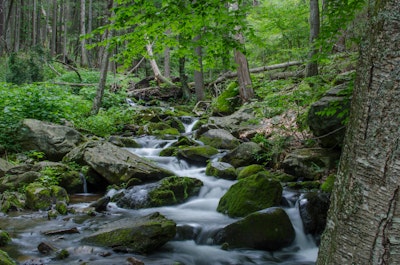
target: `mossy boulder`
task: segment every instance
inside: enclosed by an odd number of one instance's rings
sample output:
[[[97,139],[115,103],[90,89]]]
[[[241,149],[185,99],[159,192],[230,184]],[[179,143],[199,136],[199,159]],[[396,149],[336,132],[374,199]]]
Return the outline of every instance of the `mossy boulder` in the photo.
[[[141,146],[131,137],[111,136],[110,136],[108,140],[110,142],[115,145],[120,147],[133,148],[138,148]]]
[[[263,172],[240,180],[229,188],[227,192],[220,200],[216,211],[229,215],[231,217],[242,217],[254,212],[280,204],[282,197],[282,187],[279,181],[273,179]]]
[[[256,164],[256,159],[258,154],[262,153],[262,149],[257,143],[251,142],[246,142],[241,144],[237,147],[229,152],[224,156],[222,157],[220,161],[228,163],[237,168],[253,164]]]
[[[69,198],[67,193],[65,189],[59,186],[52,185],[54,186],[47,187],[39,183],[31,183],[26,187],[25,196],[26,196],[25,207],[29,209],[36,210],[49,210],[53,204],[55,204],[60,201],[64,201],[65,203],[69,203]]]
[[[150,253],[164,245],[166,243],[174,238],[176,233],[176,223],[173,221],[168,219],[161,214],[157,212],[146,216],[125,218],[108,224],[93,234],[82,239],[82,243],[112,248],[117,251],[123,251],[144,254]]]
[[[3,230],[0,230],[0,247],[4,247],[5,246],[10,242],[11,242],[11,238],[7,232]]]
[[[8,161],[1,158],[0,159],[0,178],[4,177],[6,171],[13,167],[13,165],[9,162]]]
[[[116,146],[106,141],[95,141],[84,144],[68,153],[64,159],[67,162],[75,162],[81,165],[88,165],[93,172],[94,170],[93,176],[102,176],[103,182],[105,181],[109,184],[114,184],[119,185],[128,182],[131,178],[140,179],[144,184],[153,181],[157,181],[165,177],[175,175],[170,171],[162,168],[150,161],[134,154],[125,149]],[[88,178],[87,180],[88,184],[97,185],[102,179],[96,178],[92,179]]]
[[[197,142],[191,139],[186,136],[180,136],[177,141],[171,144],[172,145],[168,147],[161,150],[159,155],[162,156],[177,156],[178,154],[178,150],[184,147],[194,146],[198,146],[201,145]]]
[[[141,208],[156,207],[181,203],[185,201],[190,197],[196,195],[200,190],[203,185],[201,181],[195,178],[171,176],[164,179],[158,182],[144,185],[135,186],[123,192],[123,195],[118,195],[117,204],[119,207],[137,209]]]
[[[230,150],[236,148],[240,143],[239,139],[235,138],[229,131],[222,129],[211,129],[203,133],[199,138],[199,140],[205,144],[208,145],[212,146],[218,149],[228,149]]]
[[[218,97],[213,100],[212,105],[212,109],[213,115],[228,115],[233,113],[238,106],[239,108],[240,99],[238,86],[236,82],[231,82],[225,89]]]
[[[254,165],[249,165],[238,169],[238,179],[242,179],[250,176],[262,171],[266,171],[265,170],[264,166],[257,164],[252,164]]]
[[[23,209],[24,208],[25,200],[25,195],[22,194],[17,192],[6,191],[1,194],[0,195],[0,211],[6,213],[10,212],[11,211],[19,211]]]
[[[295,232],[292,224],[287,214],[283,209],[274,207],[253,213],[240,220],[225,227],[214,236],[215,243],[220,244],[225,244],[230,248],[250,248],[268,251],[275,251],[288,246],[295,240]]]
[[[11,258],[5,251],[0,250],[0,264],[3,265],[16,265],[17,263],[12,259]]]
[[[301,190],[306,191],[313,190],[317,190],[320,188],[321,184],[319,181],[300,181],[298,182],[291,182],[286,184],[288,188],[290,188],[296,190]]]
[[[206,169],[206,175],[224,179],[235,180],[237,177],[236,171],[234,167],[227,163],[214,161],[208,163]]]
[[[196,146],[186,147],[178,150],[178,157],[181,158],[194,162],[202,163],[206,163],[210,158],[217,154],[218,154],[218,150],[216,148],[206,145],[202,145],[204,146]]]

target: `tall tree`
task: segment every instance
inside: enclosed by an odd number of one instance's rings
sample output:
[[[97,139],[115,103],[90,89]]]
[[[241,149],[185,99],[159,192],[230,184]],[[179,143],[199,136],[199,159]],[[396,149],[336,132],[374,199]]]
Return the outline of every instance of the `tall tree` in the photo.
[[[81,40],[81,65],[83,66],[87,66],[88,64],[88,59],[86,47],[86,39],[82,37],[86,35],[86,0],[81,0],[80,3],[80,27],[82,39]]]
[[[308,55],[308,62],[306,66],[306,76],[309,77],[313,76],[318,75],[318,65],[316,60],[315,57],[317,55],[318,51],[315,45],[315,42],[319,35],[320,29],[320,20],[319,5],[319,1],[317,0],[310,0],[310,13],[309,17],[310,31],[310,40],[309,38],[311,49],[310,47],[310,51]]]
[[[351,110],[351,115],[342,156],[332,197],[331,207],[328,214],[327,227],[323,235],[317,262],[318,265],[355,264],[398,264],[400,259],[400,246],[399,242],[400,226],[400,129],[400,103],[398,99],[400,95],[400,11],[400,0],[375,1],[370,0],[368,16],[370,25],[368,33],[363,41],[358,69]]]

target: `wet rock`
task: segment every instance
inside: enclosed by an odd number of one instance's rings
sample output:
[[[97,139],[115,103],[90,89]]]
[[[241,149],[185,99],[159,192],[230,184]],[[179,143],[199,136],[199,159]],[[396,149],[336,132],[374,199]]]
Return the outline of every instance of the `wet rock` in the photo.
[[[123,196],[117,195],[120,197],[117,201],[117,206],[124,208],[131,208],[135,209],[151,207],[155,207],[178,204],[184,202],[190,197],[198,193],[203,184],[201,181],[195,178],[173,176],[164,179],[157,183],[135,186],[125,191]]]
[[[235,168],[231,165],[227,163],[214,161],[209,163],[208,164],[206,168],[206,175],[224,179],[234,180],[238,177],[237,176]]]
[[[46,242],[41,242],[38,246],[37,248],[40,253],[45,254],[47,255],[52,253],[58,250],[57,249],[57,248],[50,244]]]
[[[256,158],[258,153],[262,152],[262,148],[256,143],[252,142],[246,142],[241,144],[236,148],[226,154],[226,155],[222,157],[220,161],[228,163],[237,168],[249,165],[257,163],[256,162]]]
[[[240,141],[232,135],[229,131],[222,129],[211,129],[203,133],[198,139],[206,145],[209,145],[218,149],[233,149],[237,147],[240,143]]]
[[[209,146],[205,145],[203,146],[194,146],[183,148],[178,150],[178,157],[181,158],[194,162],[202,163],[206,163],[210,158],[217,154],[218,154],[218,150],[216,148]]]
[[[20,127],[18,134],[19,143],[23,150],[34,150],[43,152],[48,160],[55,161],[59,161],[69,152],[74,148],[85,141],[85,139],[82,134],[70,127],[58,125],[33,119],[26,119],[22,121],[21,129]]]
[[[6,160],[5,160],[1,158],[0,159],[0,178],[4,177],[6,171],[13,167],[13,165]]]
[[[4,247],[5,246],[10,242],[11,242],[11,239],[9,235],[6,231],[2,230],[0,230],[0,247]]]
[[[5,251],[0,250],[0,264],[5,265],[16,265],[17,263],[12,259],[11,258]]]
[[[156,164],[146,159],[140,157],[124,149],[118,147],[108,142],[99,141],[97,142],[90,142],[72,150],[69,154],[67,154],[64,160],[79,163],[77,164],[87,165],[99,175],[103,177],[109,184],[114,184],[119,185],[128,181],[132,178],[140,179],[144,183],[159,180],[165,177],[174,175],[173,173],[156,165]],[[90,183],[90,177],[87,182]]]
[[[59,201],[63,201],[67,203],[69,202],[69,198],[66,190],[58,186],[54,186],[46,187],[41,184],[37,183],[32,183],[27,186],[25,193],[26,198],[25,207],[29,209],[36,210],[49,210],[53,204],[55,204]]]
[[[122,219],[108,224],[97,232],[82,239],[82,242],[99,246],[114,248],[118,250],[143,254],[150,253],[164,245],[166,243],[174,238],[176,233],[176,226],[175,222],[166,218],[158,212],[146,216]]]
[[[279,181],[273,179],[263,172],[251,176],[238,181],[238,182],[231,186],[224,196],[220,200],[216,211],[227,214],[231,217],[242,217],[254,212],[270,207],[279,205],[282,198],[282,187]]]
[[[128,264],[131,265],[145,265],[145,263],[133,257],[128,257],[127,260]]]
[[[251,214],[240,220],[225,227],[213,237],[216,244],[224,244],[229,248],[250,248],[269,251],[274,251],[290,245],[295,238],[295,232],[292,224],[288,216],[284,210],[280,208],[268,208],[268,209]]]
[[[347,116],[347,115],[340,116],[339,114],[349,109],[351,94],[348,93],[352,90],[348,89],[349,84],[346,82],[334,87],[328,91],[326,93],[321,99],[311,105],[308,115],[307,120],[310,129],[315,136],[320,137],[320,142],[322,147],[330,148],[335,147],[341,147],[345,133],[345,127],[343,123]],[[338,110],[334,114],[329,116],[325,115],[320,115],[320,113],[328,110],[329,109],[334,109]]]
[[[301,180],[318,180],[330,170],[335,168],[337,162],[340,156],[340,153],[336,151],[331,149],[313,148],[307,149],[299,149],[295,150],[286,156],[282,164],[282,166],[285,172],[294,176],[295,176]]]
[[[79,231],[77,227],[73,227],[71,228],[64,229],[52,230],[43,232],[44,235],[48,235],[49,236],[53,235],[68,234],[72,234],[79,233]]]
[[[107,210],[107,206],[110,201],[110,197],[109,196],[105,196],[90,204],[89,207],[92,207],[96,210],[94,211],[100,212],[105,211]]]
[[[24,207],[25,201],[25,197],[24,195],[17,192],[6,191],[0,194],[0,211],[6,213],[10,212],[11,211],[21,211]]]
[[[197,142],[186,136],[180,136],[177,141],[171,144],[172,145],[168,147],[161,150],[159,155],[162,156],[177,156],[179,148],[180,149],[186,147],[194,146],[198,146],[201,145]]]
[[[315,192],[311,192],[303,195],[299,202],[299,209],[301,218],[303,222],[304,229],[304,233],[313,235],[319,243],[321,235],[325,228],[326,224],[327,214],[330,204],[330,199],[328,193]]]
[[[134,148],[138,148],[141,146],[131,137],[126,137],[114,136],[110,136],[108,140],[111,143],[115,145],[121,147]]]
[[[11,190],[20,188],[29,184],[33,182],[38,179],[41,175],[39,172],[30,171],[15,175],[7,175],[4,177],[0,179],[0,192],[3,192],[7,190]]]

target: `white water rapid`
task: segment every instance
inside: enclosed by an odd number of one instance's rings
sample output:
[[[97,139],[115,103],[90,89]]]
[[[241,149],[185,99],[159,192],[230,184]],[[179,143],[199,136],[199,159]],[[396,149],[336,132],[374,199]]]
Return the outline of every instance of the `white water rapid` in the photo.
[[[237,220],[216,212],[219,200],[235,181],[220,179],[205,175],[205,167],[191,165],[186,162],[175,157],[162,157],[158,156],[162,149],[169,146],[173,141],[167,140],[161,140],[147,136],[136,139],[142,148],[127,149],[131,152],[154,161],[163,167],[172,171],[178,176],[187,176],[199,179],[204,183],[199,195],[180,205],[129,211],[136,211],[142,214],[146,214],[156,211],[160,212],[177,223],[178,227],[188,227],[195,235],[195,240],[191,239],[185,240],[181,238],[167,243],[165,247],[156,253],[142,258],[145,264],[172,264],[199,265],[225,265],[269,264],[305,265],[314,264],[317,256],[318,249],[311,237],[304,234],[303,227],[296,201],[299,194],[284,191],[284,195],[291,206],[285,209],[291,220],[296,232],[295,242],[291,246],[280,251],[272,252],[244,249],[226,251],[221,250],[220,246],[212,245],[211,234],[217,230]],[[193,127],[194,122],[186,126],[188,134]]]

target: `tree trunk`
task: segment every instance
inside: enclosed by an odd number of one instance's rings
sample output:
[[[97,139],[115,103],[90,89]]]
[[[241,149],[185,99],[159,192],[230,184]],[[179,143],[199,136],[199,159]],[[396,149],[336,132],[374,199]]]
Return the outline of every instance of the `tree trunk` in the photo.
[[[239,91],[241,98],[243,102],[247,102],[248,101],[254,97],[254,92],[252,87],[252,83],[249,70],[248,63],[246,56],[240,51],[239,50],[235,50],[235,61],[237,65],[237,71],[239,87]]]
[[[310,44],[311,46],[310,51],[308,55],[308,62],[306,66],[306,76],[309,77],[313,76],[318,75],[318,65],[316,60],[315,57],[317,55],[318,51],[315,46],[315,41],[318,37],[320,29],[320,24],[319,5],[319,1],[317,0],[310,0],[310,14],[309,18],[310,28]]]
[[[82,38],[85,34],[86,36],[86,2],[85,0],[81,0],[80,3],[80,24],[81,36]],[[81,64],[82,66],[86,66],[88,65],[88,61],[86,47],[86,40],[87,39],[83,38],[81,40]]]
[[[195,90],[197,102],[202,101],[205,99],[204,82],[203,62],[202,61],[202,48],[201,46],[197,46],[195,49],[196,54],[198,57],[198,65],[199,69],[194,71],[194,74]]]
[[[187,81],[187,76],[185,70],[185,64],[186,60],[185,57],[180,57],[179,60],[179,74],[182,88],[183,98],[185,99],[189,99],[191,94],[189,88]]]
[[[147,44],[146,47],[147,52],[150,58],[150,64],[154,74],[156,81],[160,83],[165,83],[173,87],[176,85],[174,84],[161,74],[161,71],[160,71],[156,61],[154,58],[152,47],[152,45],[151,44]]]
[[[5,36],[4,32],[5,32],[4,26],[5,22],[5,5],[4,1],[0,1],[0,56],[2,56],[4,51]]]
[[[327,227],[323,235],[317,265],[366,264],[399,264],[400,258],[400,152],[400,100],[400,84],[399,80],[400,58],[400,0],[388,0],[386,1],[370,1],[371,26],[362,46],[360,59],[351,110],[351,116],[336,182],[332,195],[331,207],[328,214]]]
[[[53,0],[52,19],[51,44],[51,55],[54,57],[56,55],[57,43],[57,6],[57,0]]]
[[[171,48],[167,47],[164,52],[164,74],[166,78],[171,78],[171,74],[170,57],[170,49]]]

